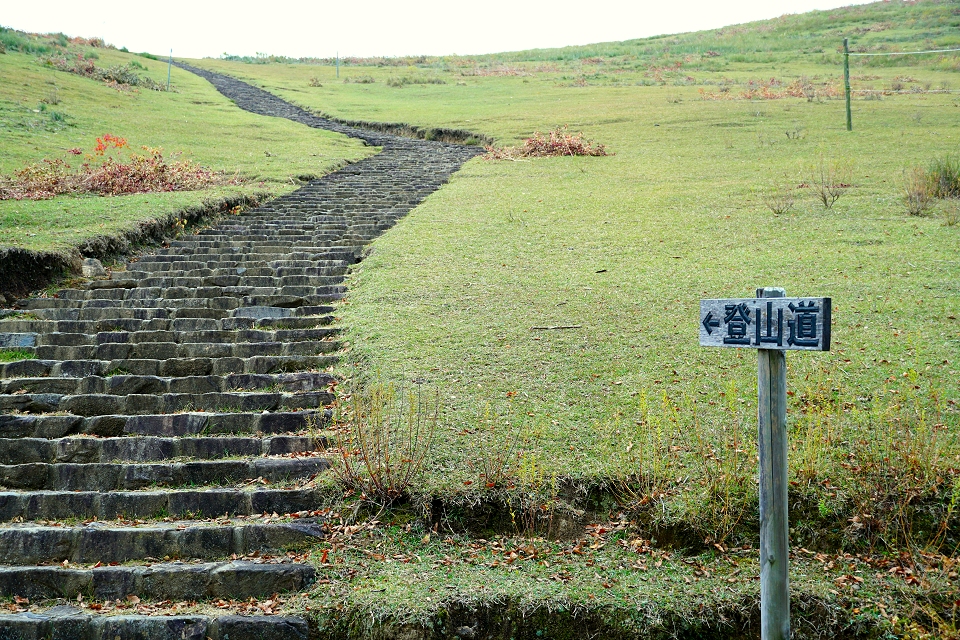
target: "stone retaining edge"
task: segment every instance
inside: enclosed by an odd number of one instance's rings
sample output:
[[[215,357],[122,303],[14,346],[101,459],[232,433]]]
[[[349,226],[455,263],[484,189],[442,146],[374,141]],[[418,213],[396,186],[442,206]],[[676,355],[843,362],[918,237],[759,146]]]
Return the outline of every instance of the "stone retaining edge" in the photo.
[[[16,247],[0,247],[0,306],[9,305],[37,290],[45,288],[58,279],[80,273],[81,258],[103,259],[127,255],[143,245],[164,242],[176,236],[183,228],[209,222],[237,206],[250,207],[258,206],[267,200],[270,195],[265,192],[256,192],[252,194],[240,194],[214,199],[164,215],[152,220],[141,221],[132,228],[109,235],[98,235],[81,241],[62,251],[37,251]]]

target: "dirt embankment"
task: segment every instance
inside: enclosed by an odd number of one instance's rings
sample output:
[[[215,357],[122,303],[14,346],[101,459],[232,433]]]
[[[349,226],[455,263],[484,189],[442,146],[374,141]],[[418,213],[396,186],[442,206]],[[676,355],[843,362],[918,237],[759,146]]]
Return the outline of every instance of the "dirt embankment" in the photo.
[[[71,247],[58,251],[47,251],[41,252],[15,247],[0,248],[0,304],[11,304],[32,292],[46,287],[58,279],[79,274],[82,258],[110,259],[127,255],[142,246],[161,244],[175,237],[184,229],[206,223],[238,208],[256,206],[267,198],[267,194],[244,195],[240,194],[210,201],[169,214],[156,219],[139,223],[134,228],[110,235],[98,235],[84,240]]]

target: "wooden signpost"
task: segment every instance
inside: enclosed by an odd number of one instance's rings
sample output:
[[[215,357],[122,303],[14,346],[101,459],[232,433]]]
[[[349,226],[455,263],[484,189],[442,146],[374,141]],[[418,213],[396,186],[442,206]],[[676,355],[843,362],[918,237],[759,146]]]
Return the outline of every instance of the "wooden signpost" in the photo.
[[[789,555],[788,520],[788,483],[786,411],[787,410],[785,350],[829,351],[830,346],[831,298],[786,298],[782,288],[761,288],[754,299],[701,299],[700,322],[700,345],[705,346],[758,349],[758,413],[761,588],[761,640],[789,640],[790,634],[788,563]]]

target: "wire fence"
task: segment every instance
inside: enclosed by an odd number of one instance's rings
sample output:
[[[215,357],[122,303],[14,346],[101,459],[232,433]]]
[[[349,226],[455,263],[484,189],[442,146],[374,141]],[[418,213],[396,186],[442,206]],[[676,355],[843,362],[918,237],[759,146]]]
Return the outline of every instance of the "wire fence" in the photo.
[[[960,93],[960,90],[938,89],[926,89],[919,88],[911,90],[895,90],[873,89],[851,89],[851,93],[859,94],[860,93],[873,93],[894,95],[895,94],[910,94],[914,95],[923,94],[951,94]]]
[[[855,94],[868,96],[873,95],[890,95],[905,94],[909,95],[928,94],[952,94],[960,92],[945,88],[936,90],[917,87],[910,89],[852,89],[850,81],[849,57],[877,57],[902,56],[951,53],[960,52],[960,48],[948,48],[918,51],[898,52],[850,52],[848,38],[843,39],[843,67],[846,116],[846,129],[852,132],[851,96]]]
[[[884,52],[862,53],[858,53],[852,52],[848,54],[850,57],[856,56],[860,57],[871,56],[887,56],[910,55],[937,53],[960,52],[960,48],[953,49],[944,49],[920,51],[908,52]]]

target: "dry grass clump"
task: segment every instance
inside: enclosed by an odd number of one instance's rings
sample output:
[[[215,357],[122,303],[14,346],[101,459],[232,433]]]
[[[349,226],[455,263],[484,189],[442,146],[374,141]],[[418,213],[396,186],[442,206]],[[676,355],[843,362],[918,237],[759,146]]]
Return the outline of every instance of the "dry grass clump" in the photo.
[[[521,146],[497,148],[490,146],[486,147],[487,151],[486,158],[500,160],[515,160],[525,158],[567,156],[605,156],[609,155],[603,144],[593,142],[584,138],[582,133],[570,134],[566,125],[553,130],[545,135],[538,131],[531,137],[526,139]]]
[[[960,198],[960,160],[950,156],[946,156],[935,159],[927,170],[921,167],[913,167],[904,172],[904,198],[908,213],[912,215],[922,215],[931,204],[934,199],[947,200]]]
[[[89,194],[108,195],[195,190],[218,184],[237,183],[237,179],[227,179],[220,173],[212,171],[189,160],[171,160],[164,158],[162,149],[143,147],[144,154],[131,153],[127,159],[121,157],[118,150],[128,148],[125,138],[108,134],[96,139],[96,145],[92,154],[87,154],[78,168],[61,159],[47,159],[15,171],[11,177],[0,177],[0,200],[42,200],[65,194]],[[80,149],[71,149],[70,154],[83,155]]]

